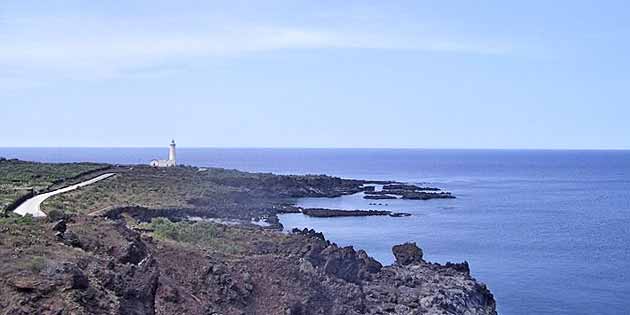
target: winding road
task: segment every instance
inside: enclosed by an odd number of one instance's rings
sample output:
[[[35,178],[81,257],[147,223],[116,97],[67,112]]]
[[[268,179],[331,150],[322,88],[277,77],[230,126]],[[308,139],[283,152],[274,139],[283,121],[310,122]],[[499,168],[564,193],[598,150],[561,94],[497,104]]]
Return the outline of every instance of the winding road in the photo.
[[[40,208],[42,202],[51,197],[60,194],[74,190],[78,188],[86,186],[108,178],[117,174],[114,173],[107,173],[91,179],[80,183],[63,188],[50,192],[34,196],[24,202],[15,209],[14,212],[23,216],[23,215],[30,214],[35,217],[45,217],[46,215]]]

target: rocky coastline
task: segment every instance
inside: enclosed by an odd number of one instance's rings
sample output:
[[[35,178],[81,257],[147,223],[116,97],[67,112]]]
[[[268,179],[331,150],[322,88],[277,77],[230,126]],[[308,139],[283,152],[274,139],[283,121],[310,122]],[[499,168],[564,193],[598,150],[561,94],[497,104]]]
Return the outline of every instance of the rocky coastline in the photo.
[[[202,172],[193,167],[179,167],[167,170],[159,170],[136,166],[113,166],[109,171],[118,171],[119,175],[90,187],[56,197],[43,207],[49,217],[37,220],[8,217],[0,225],[0,275],[0,306],[4,314],[132,314],[136,315],[175,314],[496,314],[496,303],[490,291],[472,277],[467,263],[442,265],[425,262],[421,248],[413,244],[402,244],[391,249],[397,263],[386,267],[361,250],[338,246],[313,230],[295,230],[288,234],[282,233],[277,214],[300,211],[323,217],[335,217],[349,215],[380,215],[403,216],[389,211],[310,209],[300,209],[292,205],[297,197],[333,197],[375,190],[368,181],[345,180],[321,175],[309,176],[282,176],[213,169]],[[387,190],[418,190],[418,188],[393,186]],[[404,184],[381,182],[383,186]],[[266,223],[262,226],[253,223],[258,221]]]

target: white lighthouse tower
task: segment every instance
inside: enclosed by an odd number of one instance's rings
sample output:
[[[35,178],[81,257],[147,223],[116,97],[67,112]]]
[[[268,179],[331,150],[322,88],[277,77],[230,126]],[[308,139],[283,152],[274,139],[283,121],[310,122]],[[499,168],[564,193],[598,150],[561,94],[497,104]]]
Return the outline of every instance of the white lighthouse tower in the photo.
[[[151,166],[156,167],[172,167],[176,166],[176,147],[175,140],[172,140],[172,141],[169,146],[169,151],[168,160],[152,160],[150,163]]]
[[[174,167],[176,164],[176,144],[174,139],[173,139],[169,147],[169,161]]]

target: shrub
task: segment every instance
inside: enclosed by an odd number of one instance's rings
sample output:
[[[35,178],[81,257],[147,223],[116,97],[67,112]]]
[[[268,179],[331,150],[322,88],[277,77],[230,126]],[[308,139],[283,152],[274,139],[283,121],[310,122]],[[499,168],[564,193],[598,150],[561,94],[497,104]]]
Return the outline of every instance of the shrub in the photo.
[[[54,209],[48,212],[48,218],[49,222],[54,222],[60,220],[66,219],[67,216],[66,215],[62,210]]]
[[[40,256],[35,256],[37,257],[32,257],[28,263],[28,267],[32,272],[37,273],[41,272],[46,266],[46,260],[45,258]]]
[[[28,225],[32,225],[34,221],[33,222],[33,217],[31,214],[27,214],[24,216],[20,216],[14,215],[16,216],[10,216],[2,218],[0,218],[0,224],[7,224]]]

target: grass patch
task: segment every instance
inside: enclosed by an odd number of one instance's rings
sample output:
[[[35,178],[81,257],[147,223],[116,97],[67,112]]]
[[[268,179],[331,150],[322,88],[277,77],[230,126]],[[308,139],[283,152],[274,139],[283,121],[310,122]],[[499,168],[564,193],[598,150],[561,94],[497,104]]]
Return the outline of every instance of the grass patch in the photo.
[[[145,227],[153,230],[153,234],[156,238],[164,240],[170,240],[210,248],[214,250],[229,254],[240,254],[244,252],[245,248],[239,244],[237,236],[238,232],[233,229],[227,229],[217,224],[206,222],[191,222],[187,221],[181,222],[173,222],[165,218],[154,218],[150,223],[145,225]]]
[[[25,225],[33,225],[34,221],[33,222],[33,217],[31,214],[27,214],[24,216],[16,216],[4,217],[0,217],[0,224],[6,224]]]
[[[53,185],[82,174],[86,172],[97,170],[106,166],[106,164],[90,163],[40,163],[15,160],[0,159],[0,210],[4,211],[8,206],[18,199],[28,194],[32,191],[42,191]]]
[[[216,225],[211,223],[201,222],[192,223],[186,222],[177,222],[175,223],[165,218],[154,218],[150,224],[150,227],[154,230],[154,234],[159,238],[168,239],[186,243],[199,244],[206,244],[215,240],[218,234]]]
[[[45,258],[40,256],[35,256],[37,257],[33,257],[28,261],[27,265],[28,269],[32,271],[34,273],[38,273],[45,269],[47,262]]]

